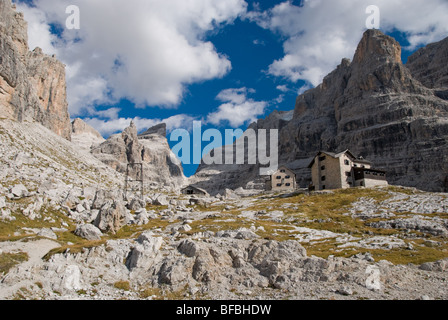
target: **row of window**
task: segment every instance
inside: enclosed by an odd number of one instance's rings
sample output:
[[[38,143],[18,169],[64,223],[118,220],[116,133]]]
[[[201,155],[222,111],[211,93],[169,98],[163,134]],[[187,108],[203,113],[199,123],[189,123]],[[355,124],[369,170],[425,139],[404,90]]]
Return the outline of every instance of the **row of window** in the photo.
[[[380,173],[368,171],[363,172],[367,175],[371,175],[384,177],[385,175],[385,173]]]
[[[346,166],[350,166],[351,164],[349,160],[345,160],[344,163]],[[319,161],[323,161],[326,160],[326,156],[323,156],[319,158]],[[321,170],[325,170],[326,168],[327,167],[323,166],[322,165]],[[358,167],[358,165],[356,164],[354,164],[354,167]],[[360,167],[365,168],[365,166],[363,165]]]
[[[285,185],[286,187],[290,187],[292,185],[290,183],[286,183]],[[280,183],[276,185],[278,186],[276,187],[281,187],[284,185]]]
[[[277,176],[277,177],[275,178],[279,180],[283,178],[281,176]],[[292,177],[290,176],[286,176],[285,179],[289,179]]]

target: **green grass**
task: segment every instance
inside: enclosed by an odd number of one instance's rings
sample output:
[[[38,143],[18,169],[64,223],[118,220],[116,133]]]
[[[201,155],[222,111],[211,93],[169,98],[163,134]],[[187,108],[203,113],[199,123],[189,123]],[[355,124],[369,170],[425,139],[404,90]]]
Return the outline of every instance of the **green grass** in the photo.
[[[20,212],[18,212],[11,214],[17,219],[13,221],[0,221],[0,242],[11,241],[17,241],[27,237],[33,234],[23,235],[15,235],[15,233],[22,233],[22,228],[29,228],[33,229],[50,228],[54,227],[59,228],[64,228],[63,223],[68,224],[70,229],[75,227],[74,222],[69,219],[63,212],[47,206],[43,206],[39,213],[41,217],[37,219],[32,220],[25,216]],[[44,218],[51,218],[56,222],[50,222]]]
[[[7,274],[11,268],[12,268],[17,265],[27,261],[29,257],[27,253],[19,252],[17,253],[4,253],[0,255],[0,274]]]
[[[131,289],[130,283],[127,281],[119,281],[114,283],[114,288],[125,291],[130,291]]]

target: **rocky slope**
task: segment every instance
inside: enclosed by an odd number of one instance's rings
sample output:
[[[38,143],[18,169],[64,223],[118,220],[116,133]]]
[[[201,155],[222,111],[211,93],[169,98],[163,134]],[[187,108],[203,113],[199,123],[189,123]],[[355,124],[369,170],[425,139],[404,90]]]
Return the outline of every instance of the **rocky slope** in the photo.
[[[284,119],[276,113],[252,125],[254,129],[280,128],[279,153],[280,163],[288,166],[298,174],[299,184],[303,187],[309,186],[310,174],[307,165],[319,150],[338,151],[349,149],[354,153],[374,162],[376,167],[387,170],[390,184],[418,187],[425,190],[444,191],[446,178],[448,174],[448,102],[443,94],[448,87],[446,81],[446,67],[448,60],[446,52],[446,40],[421,50],[409,59],[409,69],[401,62],[401,48],[398,42],[377,30],[367,30],[364,35],[352,60],[344,59],[338,67],[324,79],[322,84],[298,97],[292,119]],[[207,180],[224,181],[233,187],[244,187],[256,178],[255,174],[250,174],[242,180],[239,172],[258,172],[257,168],[251,167],[236,168],[223,166],[211,173],[212,166],[200,165],[195,180],[203,180],[202,186],[207,187]]]
[[[447,282],[448,263],[447,222],[448,199],[446,195],[425,193],[410,189],[388,188],[373,190],[363,189],[313,194],[270,196],[222,200],[215,198],[210,207],[192,206],[177,196],[172,196],[167,207],[153,206],[150,201],[134,215],[129,213],[126,229],[115,234],[95,232],[89,214],[79,215],[77,220],[78,226],[73,236],[71,219],[67,219],[68,228],[41,229],[45,221],[35,218],[33,229],[11,221],[20,237],[0,235],[4,241],[0,243],[0,255],[27,253],[28,257],[24,262],[18,262],[0,276],[0,299],[139,299],[205,299],[209,300],[300,299],[312,300],[325,299],[351,300],[366,299],[392,300],[397,299],[448,299]],[[99,203],[109,203],[98,195],[86,201],[92,209]],[[5,206],[10,207],[19,200],[8,199]],[[15,211],[14,216],[19,222],[22,214]]]
[[[125,174],[128,168],[128,164],[143,163],[143,168],[145,184],[152,187],[177,189],[184,184],[185,180],[181,163],[170,149],[166,136],[166,125],[162,124],[148,130],[140,135],[138,135],[137,128],[133,123],[120,134],[116,134],[112,136],[100,145],[92,149],[93,155],[103,162],[119,172]],[[133,170],[137,168],[131,168],[130,174],[131,178],[139,177],[138,172]]]
[[[16,12],[10,0],[0,1],[0,111],[1,117],[22,122],[38,122],[64,138],[70,140],[71,134],[71,128],[66,97],[65,66],[54,57],[46,56],[39,47],[30,52],[28,48],[27,25],[23,18],[23,14]]]

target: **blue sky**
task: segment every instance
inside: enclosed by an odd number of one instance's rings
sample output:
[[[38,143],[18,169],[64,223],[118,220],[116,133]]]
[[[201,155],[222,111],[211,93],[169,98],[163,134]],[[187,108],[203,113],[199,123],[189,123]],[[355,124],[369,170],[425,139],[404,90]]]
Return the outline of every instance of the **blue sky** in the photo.
[[[75,0],[29,0],[16,2],[29,24],[29,44],[31,49],[39,45],[47,54],[54,54],[67,65],[67,86],[69,107],[72,117],[80,117],[97,129],[106,137],[125,128],[133,120],[141,131],[162,121],[167,122],[169,130],[180,128],[190,129],[193,120],[202,120],[204,129],[213,127],[220,130],[240,128],[245,129],[252,121],[265,117],[275,110],[292,111],[298,94],[315,86],[345,58],[352,58],[358,43],[366,29],[367,7],[374,3],[380,11],[380,30],[397,38],[403,46],[403,60],[420,46],[448,37],[448,3],[444,0],[399,0],[393,1],[305,0],[299,1],[249,0]],[[66,9],[71,4],[80,8],[80,30],[71,30],[66,27],[67,14]],[[189,165],[184,167],[187,177],[195,172],[196,166]]]

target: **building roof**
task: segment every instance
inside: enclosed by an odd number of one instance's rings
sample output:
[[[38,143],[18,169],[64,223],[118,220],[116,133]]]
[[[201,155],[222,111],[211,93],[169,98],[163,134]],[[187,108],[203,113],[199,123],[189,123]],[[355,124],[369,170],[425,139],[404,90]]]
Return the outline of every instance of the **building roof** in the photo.
[[[320,156],[323,154],[327,155],[335,159],[339,158],[345,155],[349,156],[352,160],[353,162],[357,163],[368,164],[372,165],[373,163],[361,157],[358,158],[354,156],[352,152],[348,149],[342,152],[336,153],[325,151],[319,151],[312,161],[308,167],[308,168],[312,168],[315,162],[316,157]]]
[[[207,194],[209,193],[205,190],[198,187],[192,186],[191,185],[186,187],[185,187],[180,190],[182,191],[188,189],[194,189],[201,192],[205,194]]]
[[[354,168],[354,171],[357,172],[371,172],[378,173],[387,174],[387,171],[375,169],[359,168]]]
[[[287,167],[285,166],[280,166],[275,172],[271,174],[271,176],[276,175],[280,170],[284,170],[283,169],[288,171],[294,175],[295,175],[294,171],[293,171]]]

